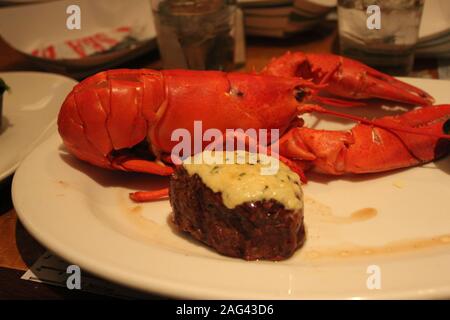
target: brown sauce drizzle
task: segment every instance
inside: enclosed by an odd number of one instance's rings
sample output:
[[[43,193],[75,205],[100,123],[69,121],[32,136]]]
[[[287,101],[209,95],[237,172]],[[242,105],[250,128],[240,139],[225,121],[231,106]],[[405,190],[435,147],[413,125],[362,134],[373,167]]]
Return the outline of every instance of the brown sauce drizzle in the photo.
[[[446,234],[433,237],[402,240],[391,242],[381,246],[359,246],[355,245],[332,248],[326,248],[307,249],[299,254],[309,260],[324,258],[343,258],[382,255],[387,255],[412,252],[418,250],[428,249],[431,248],[450,245],[450,234]]]

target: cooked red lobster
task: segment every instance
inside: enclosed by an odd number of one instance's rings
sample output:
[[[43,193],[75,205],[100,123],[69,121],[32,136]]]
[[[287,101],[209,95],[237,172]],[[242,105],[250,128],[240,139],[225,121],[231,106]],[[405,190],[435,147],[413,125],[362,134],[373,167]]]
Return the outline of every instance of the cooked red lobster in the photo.
[[[227,73],[212,71],[193,71],[181,70],[165,71],[141,70],[114,70],[97,74],[76,85],[63,104],[59,113],[58,124],[59,132],[68,150],[77,157],[90,163],[104,168],[152,173],[162,175],[170,175],[173,170],[162,162],[171,152],[177,141],[171,141],[171,134],[175,129],[185,128],[193,133],[195,120],[202,120],[203,129],[216,128],[223,132],[230,128],[278,129],[284,133],[297,116],[299,103],[307,94],[308,86],[315,87],[310,83],[300,79],[237,73]]]
[[[376,172],[411,166],[431,161],[448,153],[448,140],[450,136],[444,134],[442,128],[450,116],[450,105],[421,108],[399,116],[387,117],[372,121],[330,111],[321,107],[305,104],[324,85],[319,80],[318,85],[297,77],[284,77],[262,74],[226,73],[214,71],[194,71],[180,70],[164,71],[142,70],[114,70],[99,73],[79,83],[67,97],[60,110],[58,121],[59,132],[68,150],[77,157],[90,163],[104,168],[167,175],[173,172],[168,156],[176,142],[170,140],[174,129],[185,128],[192,132],[194,120],[202,120],[203,129],[216,128],[223,132],[228,128],[279,129],[281,133],[279,154],[291,165],[333,175]],[[306,112],[317,112],[333,114],[360,122],[349,132],[316,130],[298,127],[298,115]],[[132,199],[142,201],[166,195],[165,191],[158,193],[135,193]],[[428,95],[420,94],[426,102]]]

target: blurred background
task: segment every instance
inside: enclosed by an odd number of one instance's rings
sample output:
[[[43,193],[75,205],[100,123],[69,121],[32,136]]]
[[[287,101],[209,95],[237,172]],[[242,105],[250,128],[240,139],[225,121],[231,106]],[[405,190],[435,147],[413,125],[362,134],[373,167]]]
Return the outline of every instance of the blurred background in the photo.
[[[407,74],[413,73],[427,76],[426,70],[433,69],[444,77],[448,76],[447,66],[450,55],[450,2],[443,0],[418,1],[414,0],[387,1],[337,0],[246,0],[233,1],[133,0],[57,1],[8,0],[0,2],[0,70],[43,70],[65,74],[77,79],[81,79],[100,70],[116,67],[131,67],[212,69],[233,70],[260,70],[271,57],[282,55],[285,51],[326,52],[340,53],[359,59],[376,66],[386,57],[397,57],[396,65],[405,60],[407,65],[404,70],[395,70],[391,73]],[[378,4],[383,8],[383,28],[374,31],[366,28],[368,4]],[[68,10],[72,4],[80,8],[80,30],[76,26],[68,27],[78,12]],[[376,54],[366,58],[368,51]],[[416,58],[416,65],[412,64],[414,54]]]

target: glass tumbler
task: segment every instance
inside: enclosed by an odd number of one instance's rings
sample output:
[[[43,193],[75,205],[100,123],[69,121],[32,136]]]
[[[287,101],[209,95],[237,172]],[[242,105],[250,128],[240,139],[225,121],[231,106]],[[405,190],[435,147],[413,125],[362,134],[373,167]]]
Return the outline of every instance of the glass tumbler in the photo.
[[[234,65],[235,49],[236,1],[222,0],[151,0],[152,9],[157,33],[157,40],[164,68],[169,69],[183,68],[185,69],[206,70],[210,69],[227,71],[233,69]]]
[[[411,72],[414,59],[414,51],[418,38],[419,29],[423,8],[424,0],[338,0],[338,16],[340,47],[341,54],[358,60],[384,72],[394,75],[405,75]]]

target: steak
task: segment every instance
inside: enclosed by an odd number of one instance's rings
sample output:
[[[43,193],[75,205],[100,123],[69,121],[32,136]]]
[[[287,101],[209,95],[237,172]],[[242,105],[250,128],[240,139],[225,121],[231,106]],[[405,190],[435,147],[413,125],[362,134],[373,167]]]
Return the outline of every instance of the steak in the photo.
[[[270,260],[282,260],[289,257],[303,244],[305,237],[305,231],[303,221],[303,210],[287,210],[282,204],[275,200],[266,200],[241,204],[232,209],[225,206],[220,192],[215,193],[207,186],[197,174],[190,176],[183,166],[179,166],[170,179],[170,202],[173,209],[173,223],[180,231],[188,233],[194,238],[206,244],[224,255],[251,260],[263,259]]]

